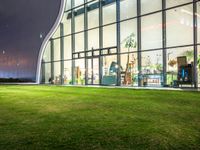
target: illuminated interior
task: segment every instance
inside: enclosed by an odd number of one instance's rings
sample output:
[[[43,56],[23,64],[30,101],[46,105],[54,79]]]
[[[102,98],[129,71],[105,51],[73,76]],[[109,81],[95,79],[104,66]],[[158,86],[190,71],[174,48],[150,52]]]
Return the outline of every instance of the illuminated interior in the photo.
[[[148,0],[67,0],[65,8],[66,9],[59,27],[50,40],[47,45],[42,59],[41,83],[49,84],[84,85],[112,85],[123,86],[178,87],[195,87],[200,86],[200,46],[199,48],[200,40],[200,2],[191,0],[181,0],[177,1],[171,0],[157,0],[153,3]]]

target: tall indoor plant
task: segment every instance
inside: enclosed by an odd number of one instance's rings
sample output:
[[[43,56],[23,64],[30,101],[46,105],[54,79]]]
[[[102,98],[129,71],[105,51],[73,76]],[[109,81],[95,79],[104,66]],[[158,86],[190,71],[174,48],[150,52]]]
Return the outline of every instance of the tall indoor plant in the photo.
[[[130,54],[129,55],[130,51],[131,48],[136,48],[137,43],[135,38],[135,34],[133,33],[132,33],[121,42],[124,43],[125,48],[127,48],[128,50],[127,60],[125,72],[124,80],[124,84],[128,84],[128,78],[129,68]]]

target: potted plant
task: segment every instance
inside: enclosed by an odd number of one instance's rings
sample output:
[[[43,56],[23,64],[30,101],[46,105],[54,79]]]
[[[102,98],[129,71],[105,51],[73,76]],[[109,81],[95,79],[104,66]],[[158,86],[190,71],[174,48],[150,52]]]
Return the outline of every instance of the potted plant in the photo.
[[[169,66],[173,68],[177,63],[177,61],[173,59],[169,61],[168,64]]]

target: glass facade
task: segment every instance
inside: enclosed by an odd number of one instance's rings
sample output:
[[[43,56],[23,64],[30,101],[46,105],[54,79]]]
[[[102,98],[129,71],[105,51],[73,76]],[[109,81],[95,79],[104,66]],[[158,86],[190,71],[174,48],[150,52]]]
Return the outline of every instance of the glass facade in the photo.
[[[59,27],[47,45],[43,56],[42,67],[42,74],[41,83],[81,85],[109,85],[124,86],[179,87],[195,87],[200,86],[200,2],[197,0],[181,0],[177,1],[171,0],[157,0],[153,3],[148,0],[68,0],[66,4],[62,20]]]

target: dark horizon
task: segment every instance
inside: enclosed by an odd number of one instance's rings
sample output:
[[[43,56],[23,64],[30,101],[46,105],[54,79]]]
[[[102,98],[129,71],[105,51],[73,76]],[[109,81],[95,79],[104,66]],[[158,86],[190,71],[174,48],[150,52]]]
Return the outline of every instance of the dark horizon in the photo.
[[[60,0],[19,0],[17,1],[7,0],[0,2],[0,78],[14,78],[27,79],[35,81],[36,76],[37,60],[40,47],[45,36],[46,36],[53,25],[57,17],[59,11],[60,5]],[[42,38],[41,39],[40,34],[42,34]]]

